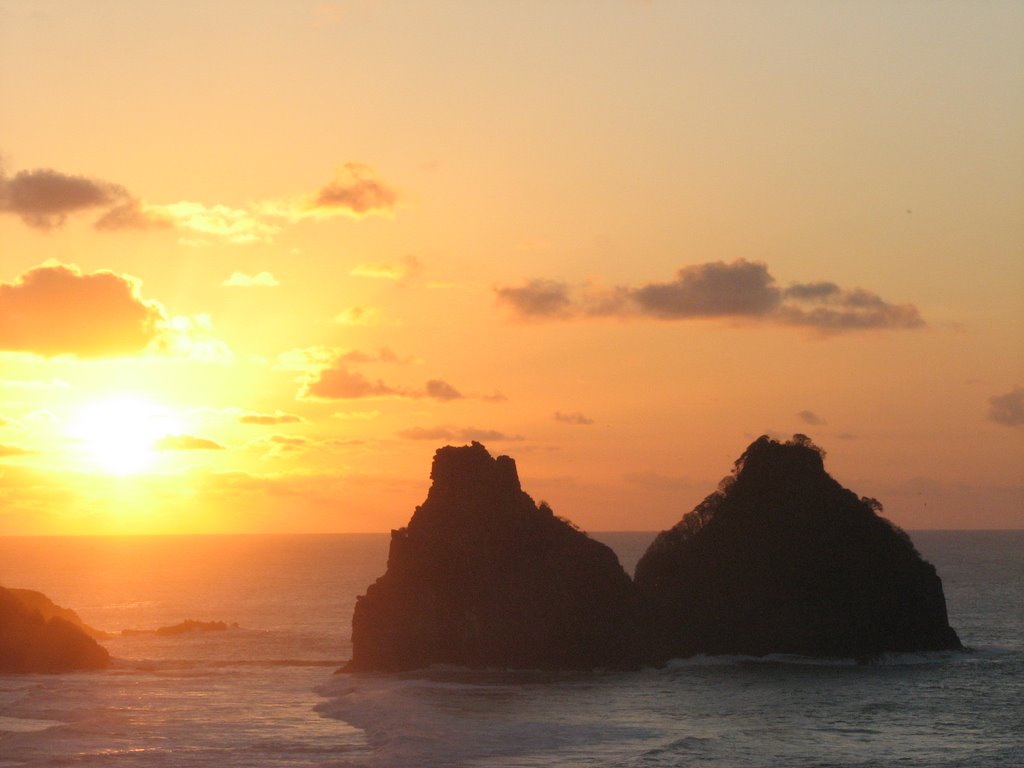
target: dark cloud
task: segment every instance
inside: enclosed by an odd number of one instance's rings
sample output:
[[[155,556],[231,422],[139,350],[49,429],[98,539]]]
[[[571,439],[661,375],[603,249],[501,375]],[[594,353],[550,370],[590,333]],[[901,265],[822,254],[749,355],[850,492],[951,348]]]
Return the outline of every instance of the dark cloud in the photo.
[[[436,400],[446,401],[462,399],[463,395],[454,387],[450,384],[442,380],[435,379],[427,382],[425,386],[426,396]]]
[[[801,420],[810,425],[823,425],[827,423],[826,420],[812,411],[808,410],[802,410],[796,414]]]
[[[766,264],[739,259],[731,263],[715,262],[687,266],[680,269],[671,281],[649,283],[636,287],[622,286],[598,290],[585,286],[576,290],[564,283],[547,280],[533,280],[520,287],[500,287],[495,289],[498,301],[511,307],[516,314],[527,319],[563,319],[600,316],[630,318],[646,317],[673,321],[702,318],[738,318],[809,328],[825,333],[855,330],[917,328],[926,324],[912,304],[892,305],[875,293],[861,288],[843,289],[831,282],[796,283],[783,290],[778,287]]]
[[[799,300],[810,301],[827,299],[841,293],[840,289],[835,283],[827,282],[813,282],[815,283],[794,284],[785,290],[785,297]]]
[[[428,440],[432,441],[455,440],[487,442],[520,441],[525,438],[518,435],[511,435],[496,430],[482,429],[472,427],[462,428],[454,428],[446,426],[439,426],[430,428],[416,427],[401,430],[396,433],[398,437],[408,440]]]
[[[362,164],[350,163],[345,165],[339,177],[319,190],[312,201],[311,209],[318,212],[328,212],[338,210],[363,215],[375,212],[385,212],[393,209],[397,200],[397,194],[382,183],[374,179],[372,169]]]
[[[108,271],[84,274],[74,265],[47,264],[28,271],[11,283],[0,283],[0,349],[31,352],[45,356],[68,354],[83,357],[99,357],[138,353],[158,339],[165,327],[166,317],[160,304],[141,298],[138,280]]]
[[[1016,387],[1006,394],[993,396],[988,399],[989,406],[988,419],[1001,425],[1014,427],[1024,425],[1024,388]]]
[[[527,317],[561,317],[570,314],[572,302],[568,285],[555,281],[535,279],[520,287],[501,287],[495,289],[499,300],[511,305],[518,314]]]
[[[579,412],[564,413],[556,410],[553,417],[557,421],[574,425],[590,425],[594,424],[594,420]]]
[[[632,291],[632,297],[642,313],[665,319],[731,316],[762,316],[774,310],[780,301],[780,293],[765,264],[738,260],[730,264],[716,262],[684,267],[677,272],[675,279],[667,283],[651,283]]]
[[[180,451],[203,450],[223,450],[224,446],[209,439],[188,435],[171,435],[158,439],[154,444],[154,448],[161,451]]]
[[[859,288],[844,290],[830,283],[815,283],[791,286],[785,293],[791,301],[779,307],[776,313],[780,322],[817,329],[825,332],[851,330],[888,329],[902,328],[907,329],[922,327],[925,323],[916,307],[910,304],[894,305],[887,302],[875,293]]]
[[[239,418],[239,422],[243,424],[258,425],[273,425],[302,422],[302,418],[296,415],[278,411],[273,414],[252,413],[243,415]]]
[[[72,176],[50,169],[37,169],[28,171],[20,171],[12,177],[0,176],[0,210],[19,216],[26,225],[41,229],[51,229],[64,223],[68,215],[87,210],[114,206],[131,199],[126,190],[118,185],[81,176]]]

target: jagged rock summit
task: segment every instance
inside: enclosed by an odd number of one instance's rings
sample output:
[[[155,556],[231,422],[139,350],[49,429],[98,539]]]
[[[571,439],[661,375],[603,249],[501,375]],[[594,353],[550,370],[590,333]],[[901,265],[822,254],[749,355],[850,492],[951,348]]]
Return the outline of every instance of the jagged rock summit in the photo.
[[[61,609],[39,593],[26,591],[31,602],[24,602],[17,591],[0,587],[0,673],[52,673],[106,668],[110,662],[109,653],[80,627],[60,615],[45,616],[32,602],[44,602],[59,612],[67,609]]]
[[[658,660],[697,654],[794,654],[869,659],[884,653],[960,649],[960,641],[948,622],[942,584],[933,566],[921,558],[906,533],[878,514],[882,506],[873,499],[859,498],[829,476],[823,466],[823,452],[804,435],[783,443],[763,436],[751,444],[736,463],[733,474],[676,526],[659,534],[637,566],[635,579]]]
[[[522,491],[514,460],[506,456],[493,457],[476,441],[469,446],[440,448],[434,456],[428,499],[416,509],[407,527],[392,532],[387,571],[357,601],[353,618],[353,656],[345,670],[408,670],[439,664],[486,668],[559,669],[625,668],[640,663],[637,605],[633,585],[610,548],[593,540]]]

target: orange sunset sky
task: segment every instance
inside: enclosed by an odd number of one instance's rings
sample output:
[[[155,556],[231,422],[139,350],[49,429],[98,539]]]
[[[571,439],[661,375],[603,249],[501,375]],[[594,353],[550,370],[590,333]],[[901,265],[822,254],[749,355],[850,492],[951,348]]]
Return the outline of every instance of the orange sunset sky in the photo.
[[[1020,528],[1024,523],[1024,4],[1017,2],[686,2],[613,0],[496,2],[0,0],[0,534],[383,531],[404,524],[424,496],[434,449],[475,439],[517,460],[525,491],[588,530],[654,530],[670,526],[704,497],[757,435],[806,433],[828,451],[827,468],[843,485],[884,502],[888,517],[906,528]]]

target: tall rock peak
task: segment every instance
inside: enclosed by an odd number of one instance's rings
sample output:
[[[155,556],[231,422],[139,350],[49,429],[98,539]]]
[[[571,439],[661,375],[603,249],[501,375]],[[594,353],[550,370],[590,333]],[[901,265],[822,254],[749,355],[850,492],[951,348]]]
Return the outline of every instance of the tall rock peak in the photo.
[[[405,528],[393,531],[387,570],[358,600],[353,617],[353,654],[349,670],[405,670],[440,664],[482,667],[580,669],[635,666],[640,661],[638,608],[632,583],[611,550],[555,516],[546,505],[539,506],[521,489],[514,460],[503,455],[493,459],[481,443],[439,449],[433,459],[431,488]]]
[[[468,446],[445,446],[435,452],[430,476],[433,483],[429,494],[444,497],[452,495],[461,495],[468,489],[488,489],[495,493],[519,493],[521,488],[515,461],[507,456],[492,457],[481,443],[474,441]]]
[[[942,584],[933,566],[923,560],[903,531],[878,514],[882,505],[845,489],[824,471],[823,452],[801,434],[783,443],[763,436],[751,444],[736,463],[734,473],[677,525],[659,535],[637,565],[635,580],[649,624],[665,658],[699,653],[760,655],[775,653],[868,658],[882,653],[958,649],[961,643],[948,623]]]

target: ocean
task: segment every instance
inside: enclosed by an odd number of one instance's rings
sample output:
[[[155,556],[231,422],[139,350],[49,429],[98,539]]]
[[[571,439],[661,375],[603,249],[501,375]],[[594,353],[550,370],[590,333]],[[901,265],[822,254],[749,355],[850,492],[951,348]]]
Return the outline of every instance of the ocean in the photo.
[[[54,675],[0,675],[0,766],[286,767],[305,766],[397,767],[692,766],[719,768],[886,767],[1020,768],[1024,763],[1024,532],[915,532],[911,539],[942,576],[951,622],[970,651],[897,656],[869,665],[788,657],[700,657],[630,673],[485,672],[442,668],[404,675],[334,674],[350,653],[350,622],[355,599],[385,569],[388,535],[150,537],[0,538],[0,585],[38,589],[101,630],[152,629],[191,620],[228,622],[229,630],[167,636],[153,633],[117,635],[103,642],[116,661],[107,672]],[[630,573],[653,533],[593,533],[613,547]]]

